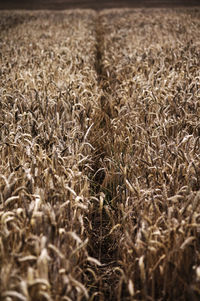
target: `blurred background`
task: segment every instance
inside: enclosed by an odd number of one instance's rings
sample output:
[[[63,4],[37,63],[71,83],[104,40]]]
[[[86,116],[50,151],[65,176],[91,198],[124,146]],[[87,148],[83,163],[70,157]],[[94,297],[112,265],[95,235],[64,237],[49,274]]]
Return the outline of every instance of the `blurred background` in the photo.
[[[97,1],[93,0],[39,0],[0,0],[0,9],[57,9],[80,8],[89,8],[98,9],[118,7],[158,7],[181,6],[200,6],[200,0],[139,0],[124,0],[126,1],[121,0],[117,0],[113,1],[109,0],[101,0]]]

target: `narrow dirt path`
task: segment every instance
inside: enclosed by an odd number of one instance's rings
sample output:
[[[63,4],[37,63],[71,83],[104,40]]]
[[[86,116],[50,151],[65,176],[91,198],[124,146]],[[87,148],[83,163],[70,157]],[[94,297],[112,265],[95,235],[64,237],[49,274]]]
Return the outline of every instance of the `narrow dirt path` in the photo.
[[[94,125],[92,131],[93,133],[90,140],[91,145],[96,149],[93,155],[93,177],[91,183],[91,195],[95,195],[96,199],[94,202],[93,214],[87,218],[91,221],[91,228],[89,231],[90,240],[89,245],[89,255],[95,258],[101,262],[101,266],[98,266],[96,270],[97,279],[96,287],[93,289],[100,291],[95,300],[113,300],[117,297],[113,289],[113,288],[118,280],[118,276],[116,270],[118,258],[118,253],[117,242],[112,239],[112,218],[109,213],[111,211],[110,202],[116,198],[116,179],[108,176],[110,173],[108,159],[112,157],[110,145],[111,136],[113,136],[112,129],[112,118],[113,118],[111,105],[109,100],[111,96],[110,81],[104,69],[103,60],[104,30],[101,23],[101,16],[97,11],[96,24],[96,66],[97,78],[100,92],[96,110],[93,117],[94,121]]]

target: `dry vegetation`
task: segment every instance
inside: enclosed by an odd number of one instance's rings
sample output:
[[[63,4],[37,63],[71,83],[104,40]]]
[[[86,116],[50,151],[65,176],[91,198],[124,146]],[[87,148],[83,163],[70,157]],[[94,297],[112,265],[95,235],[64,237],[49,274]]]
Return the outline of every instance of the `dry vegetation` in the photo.
[[[200,296],[200,59],[200,9],[158,10],[124,9],[120,10],[104,10],[98,13],[92,10],[53,12],[0,12],[0,27],[0,88],[0,273],[0,299],[4,301],[87,300],[199,300]]]

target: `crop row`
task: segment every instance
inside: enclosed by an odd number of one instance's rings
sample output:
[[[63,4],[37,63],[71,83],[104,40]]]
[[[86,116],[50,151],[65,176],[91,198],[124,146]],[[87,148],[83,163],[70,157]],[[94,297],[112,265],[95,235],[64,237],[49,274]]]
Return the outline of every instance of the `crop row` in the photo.
[[[91,201],[89,192],[90,154],[93,147],[89,144],[87,139],[90,129],[90,116],[97,91],[95,67],[95,50],[94,19],[95,15],[93,11],[75,12],[70,11],[57,13],[43,12],[1,12],[1,59],[0,148],[1,155],[0,174],[1,202],[0,206],[1,234],[0,246],[1,276],[1,300],[80,300],[83,296],[87,298],[88,294],[83,282],[85,270],[90,264],[90,258],[86,248],[88,240],[85,234],[84,224]]]
[[[154,10],[108,10],[100,13],[101,29],[102,75],[105,79],[103,90],[111,96],[107,100],[106,112],[109,117],[110,123],[107,129],[107,139],[105,164],[106,174],[103,184],[104,193],[110,200],[109,214],[112,221],[112,234],[117,244],[117,254],[120,267],[121,278],[118,284],[118,300],[177,300],[194,299],[198,297],[200,247],[199,242],[200,158],[200,126],[199,122],[200,114],[200,85],[199,32],[200,26],[198,10]],[[124,284],[127,290],[125,294]]]

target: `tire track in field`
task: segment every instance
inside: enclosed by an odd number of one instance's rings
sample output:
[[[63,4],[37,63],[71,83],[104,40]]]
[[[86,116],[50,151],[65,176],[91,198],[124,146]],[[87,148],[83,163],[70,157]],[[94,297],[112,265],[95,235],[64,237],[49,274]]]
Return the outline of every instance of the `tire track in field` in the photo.
[[[101,266],[96,267],[97,282],[94,291],[98,290],[99,292],[95,300],[113,300],[117,297],[114,289],[118,280],[118,276],[114,269],[117,267],[118,253],[117,241],[113,240],[111,233],[113,225],[110,219],[109,210],[116,210],[110,207],[110,202],[117,197],[117,191],[118,179],[109,175],[110,173],[107,159],[112,157],[111,144],[113,137],[112,120],[115,116],[115,112],[113,112],[111,100],[112,96],[111,82],[104,69],[103,61],[104,53],[104,29],[101,22],[101,16],[97,11],[96,24],[96,62],[95,67],[97,75],[97,79],[99,90],[99,97],[96,108],[93,115],[93,121],[94,125],[92,130],[92,134],[90,138],[90,142],[95,149],[93,156],[93,175],[91,183],[91,195],[96,195],[96,201],[94,201],[94,207],[93,212],[89,217],[92,228],[88,230],[90,239],[88,249],[89,255],[97,259],[101,262]]]

